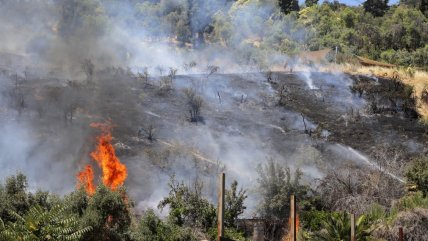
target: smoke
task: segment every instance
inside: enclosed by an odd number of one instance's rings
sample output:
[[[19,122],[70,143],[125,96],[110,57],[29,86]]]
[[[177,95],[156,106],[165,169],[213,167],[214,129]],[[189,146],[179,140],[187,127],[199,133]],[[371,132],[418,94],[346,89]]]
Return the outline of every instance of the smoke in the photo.
[[[297,24],[294,16],[282,16],[272,0],[233,1],[203,0],[188,1],[180,0],[142,1],[133,5],[127,1],[40,0],[36,1],[2,1],[0,11],[0,32],[5,33],[0,46],[0,69],[5,70],[0,76],[0,168],[0,176],[5,177],[21,171],[27,175],[33,190],[40,188],[64,194],[74,189],[76,183],[75,176],[85,163],[92,162],[88,155],[94,146],[96,133],[88,127],[90,123],[110,119],[115,126],[113,143],[128,146],[130,150],[117,148],[121,159],[129,169],[129,176],[125,184],[140,209],[150,207],[155,208],[161,199],[168,195],[168,180],[174,174],[189,185],[197,179],[204,183],[206,196],[214,202],[216,195],[217,173],[226,170],[228,185],[234,178],[251,193],[247,205],[250,213],[256,205],[257,166],[271,158],[294,169],[300,168],[305,174],[305,181],[310,184],[317,178],[322,178],[326,170],[349,158],[366,162],[355,150],[328,143],[329,131],[323,130],[321,139],[311,138],[305,131],[320,128],[320,124],[307,117],[303,123],[301,114],[296,110],[278,106],[276,92],[261,71],[283,69],[285,63],[290,68],[300,63],[283,52],[296,52],[298,45],[310,36],[312,32]],[[320,74],[315,66],[297,72],[302,89],[310,91],[320,101],[328,98],[328,103],[342,115],[350,108],[361,109],[366,103],[351,94],[349,90],[352,80],[343,74]],[[183,88],[192,88],[205,100],[202,109],[203,123],[189,123],[186,99],[182,92]],[[173,84],[174,89],[166,94],[158,91],[163,76],[167,75],[169,68],[179,69]],[[156,142],[150,143],[137,136],[138,130],[154,124]],[[137,72],[142,73],[148,69],[150,82],[143,85],[136,77]],[[95,69],[92,77],[82,68],[84,64],[93,63]],[[210,73],[216,67],[219,74]]]

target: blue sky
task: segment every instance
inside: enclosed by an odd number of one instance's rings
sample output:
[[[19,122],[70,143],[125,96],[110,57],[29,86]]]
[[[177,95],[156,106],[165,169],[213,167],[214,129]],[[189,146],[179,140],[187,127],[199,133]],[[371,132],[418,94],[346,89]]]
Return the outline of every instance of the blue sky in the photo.
[[[349,5],[355,6],[358,5],[362,4],[365,0],[339,0],[339,2]],[[389,0],[389,5],[398,3],[400,1],[398,0]],[[300,3],[304,3],[304,0],[299,0]],[[322,0],[318,1],[321,3],[324,1]],[[334,0],[330,0],[328,1],[332,1]]]

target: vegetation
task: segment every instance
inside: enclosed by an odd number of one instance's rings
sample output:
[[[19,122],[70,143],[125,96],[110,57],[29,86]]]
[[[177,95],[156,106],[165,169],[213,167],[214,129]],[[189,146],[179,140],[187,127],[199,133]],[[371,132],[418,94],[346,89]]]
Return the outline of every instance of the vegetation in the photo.
[[[420,190],[423,194],[425,198],[428,194],[428,156],[422,156],[414,161],[414,162],[410,167],[406,174],[407,177],[409,181],[415,184],[416,184],[418,190]]]
[[[88,196],[83,189],[77,190],[61,198],[46,192],[27,192],[27,181],[25,175],[19,174],[6,179],[5,185],[0,185],[0,233],[2,240],[144,240],[177,241],[206,239],[214,240],[217,235],[217,212],[215,204],[205,197],[203,182],[197,181],[188,186],[178,181],[172,176],[169,183],[169,194],[159,203],[158,208],[162,210],[167,208],[168,212],[166,218],[160,218],[153,209],[145,210],[140,218],[133,213],[133,202],[128,197],[124,188],[113,191],[101,184],[92,196]],[[300,237],[306,240],[347,240],[349,236],[350,220],[348,211],[356,214],[356,231],[358,240],[377,240],[381,238],[395,238],[397,225],[413,231],[410,235],[416,240],[425,236],[427,228],[425,220],[428,216],[428,199],[424,190],[403,195],[395,193],[370,199],[368,203],[361,202],[369,196],[379,195],[387,186],[395,185],[386,177],[378,176],[377,172],[362,175],[366,170],[357,173],[358,178],[352,179],[347,169],[338,169],[321,180],[318,190],[313,190],[302,181],[302,172],[298,169],[294,172],[270,158],[266,164],[259,166],[258,191],[260,196],[258,215],[271,220],[286,220],[289,216],[289,196],[293,194],[297,196],[300,221]],[[244,232],[240,228],[238,220],[246,208],[247,191],[239,187],[237,182],[233,181],[225,194],[225,220],[226,236],[235,240],[247,240]],[[425,166],[426,156],[417,160],[408,171],[408,179],[422,176],[420,170],[427,170]],[[283,226],[267,226],[270,233],[267,237],[281,237],[284,231]],[[388,200],[394,200],[392,206]],[[336,203],[331,201],[337,199]]]
[[[103,185],[99,186],[93,196],[88,196],[84,190],[77,190],[62,198],[43,192],[32,193],[27,191],[27,183],[26,178],[21,174],[7,178],[5,186],[0,186],[1,209],[0,224],[0,234],[1,240],[9,241],[22,240],[148,240],[182,241],[197,240],[208,236],[213,239],[216,235],[216,207],[202,195],[203,183],[195,182],[191,187],[177,181],[172,177],[169,185],[170,193],[159,204],[159,208],[162,209],[168,206],[169,211],[167,219],[163,220],[157,216],[153,209],[146,210],[141,218],[137,218],[133,213],[132,208],[133,204],[123,188],[113,191]],[[244,202],[247,197],[244,189],[238,189],[238,183],[233,181],[230,189],[226,189],[226,220],[225,224],[227,237],[243,240],[243,234],[236,229],[236,221],[245,209]]]
[[[349,61],[353,54],[404,66],[415,66],[426,67],[428,34],[426,30],[428,26],[427,14],[425,1],[415,3],[408,1],[401,4],[388,6],[388,1],[382,0],[367,0],[360,6],[348,6],[335,2],[325,2],[319,5],[317,1],[306,1],[304,6],[299,6],[296,0],[259,0],[237,1],[225,5],[215,4],[210,1],[186,1],[182,4],[173,4],[168,0],[162,0],[157,2],[149,1],[142,1],[135,4],[135,23],[139,26],[143,26],[155,37],[169,37],[174,38],[184,43],[203,45],[210,44],[219,44],[237,51],[237,57],[241,56],[243,62],[250,64],[255,62],[262,66],[264,53],[274,51],[292,55],[301,50],[317,50],[338,47],[339,54],[337,61]],[[204,17],[199,20],[199,11],[203,11]],[[198,24],[194,24],[194,19],[190,16],[197,16]],[[253,40],[257,38],[257,45]],[[166,29],[171,31],[161,31]]]
[[[57,8],[60,18],[58,25],[58,34],[66,41],[73,42],[74,36],[83,36],[90,49],[93,38],[110,31],[112,23],[117,23],[134,33],[144,31],[144,39],[153,40],[167,39],[178,43],[179,47],[201,48],[208,45],[225,47],[236,52],[235,56],[243,63],[256,64],[266,68],[266,63],[273,60],[264,58],[270,53],[283,53],[293,55],[303,50],[338,49],[337,62],[349,61],[352,56],[357,55],[404,66],[416,66],[426,68],[428,56],[428,30],[428,3],[424,0],[404,0],[397,4],[388,5],[388,0],[368,0],[358,6],[347,6],[336,1],[319,3],[313,0],[308,0],[299,6],[297,0],[242,0],[238,1],[162,0],[155,1],[135,0],[122,1],[116,0],[74,0],[70,1],[55,1],[49,8]],[[88,80],[92,79],[93,65],[86,59],[82,64],[82,68],[87,76]],[[20,3],[15,1],[1,1],[1,5],[16,7]]]
[[[260,203],[259,211],[261,216],[265,217],[281,219],[288,217],[289,211],[289,198],[291,194],[294,194],[300,198],[306,197],[309,189],[307,186],[301,184],[302,171],[296,170],[293,178],[290,168],[284,167],[271,158],[265,165],[261,165],[258,167],[259,177],[258,181],[259,185],[258,189],[260,190],[262,200]]]
[[[312,234],[313,237],[311,239],[315,240],[332,241],[348,240],[350,235],[349,236],[349,231],[351,227],[350,219],[350,215],[345,212],[340,213],[335,213],[327,214],[321,221],[320,226],[320,230]],[[362,215],[356,219],[355,225],[357,226],[355,228],[357,240],[361,241],[368,240],[372,231],[371,228],[370,223],[366,216]]]
[[[70,45],[78,41],[95,47],[93,39],[111,30],[112,23],[119,23],[134,33],[144,32],[144,41],[164,40],[178,45],[181,51],[186,48],[219,47],[229,50],[239,63],[256,66],[263,71],[278,63],[293,70],[293,64],[271,57],[279,53],[287,55],[292,59],[300,52],[336,48],[339,52],[335,59],[338,63],[348,63],[357,55],[406,67],[399,73],[414,78],[418,73],[415,69],[428,67],[428,2],[424,0],[406,0],[397,5],[388,5],[388,0],[367,0],[360,6],[347,6],[336,1],[319,4],[317,0],[307,0],[300,6],[298,0],[239,0],[235,1],[167,0],[146,1],[140,0],[56,0],[49,4],[58,7],[60,18],[52,29],[53,33]],[[298,212],[301,216],[302,235],[309,240],[348,240],[349,212],[357,214],[357,240],[393,239],[398,225],[411,230],[412,240],[425,240],[428,232],[428,156],[422,156],[409,165],[406,173],[407,181],[416,187],[407,192],[402,181],[390,173],[386,163],[392,163],[393,152],[388,150],[388,155],[381,153],[377,155],[380,168],[338,167],[310,185],[304,181],[302,170],[285,166],[273,159],[258,167],[258,207],[256,216],[283,224],[289,217],[289,195],[296,195],[299,204]],[[159,202],[158,210],[168,210],[165,218],[159,217],[154,209],[144,210],[142,216],[135,215],[133,203],[123,186],[114,191],[100,184],[93,195],[89,195],[83,190],[76,190],[62,197],[43,191],[29,191],[27,179],[22,173],[6,179],[0,187],[0,240],[143,240],[176,241],[208,239],[213,240],[216,236],[217,208],[211,196],[205,194],[204,185],[197,180],[189,186],[171,177],[168,195]],[[117,80],[127,71],[121,68],[115,72],[113,84],[92,88],[80,88],[79,84],[72,81],[63,86],[49,86],[41,99],[26,93],[16,73],[13,104],[21,112],[27,105],[35,104],[40,118],[48,110],[60,114],[66,123],[71,123],[76,112],[86,106],[91,106],[84,96],[89,96],[87,91],[98,91],[97,101],[119,103],[119,96],[110,91],[121,85]],[[246,209],[247,192],[234,181],[225,193],[225,222],[226,236],[238,240],[246,240],[247,236],[239,226],[239,219]],[[178,69],[158,66],[151,77],[147,67],[136,75],[140,84],[149,87],[159,79],[159,93],[166,94],[176,85]],[[393,96],[412,101],[402,103],[404,107],[428,102],[427,86],[413,88],[401,83],[393,72],[389,91],[391,102],[399,102]],[[184,89],[186,100],[184,108],[190,122],[203,122],[202,110],[205,102],[195,89]],[[89,86],[99,74],[92,60],[86,59],[79,64]],[[278,89],[278,105],[287,105],[290,91],[284,83]],[[148,125],[137,133],[151,141],[155,140],[155,125]],[[209,64],[206,69],[206,79],[213,78],[221,67]],[[373,97],[370,111],[376,115],[382,111]],[[350,90],[362,97],[365,92],[358,84]],[[113,113],[125,108],[136,109],[131,103],[115,107]],[[184,65],[184,70],[192,70],[198,64],[193,61]],[[23,4],[23,1],[3,0],[0,4]],[[126,1],[127,13],[122,15],[119,10]],[[273,73],[268,70],[267,81],[274,82]],[[271,230],[286,233],[283,226]],[[374,87],[373,91],[388,92]],[[306,133],[306,123],[302,113]]]

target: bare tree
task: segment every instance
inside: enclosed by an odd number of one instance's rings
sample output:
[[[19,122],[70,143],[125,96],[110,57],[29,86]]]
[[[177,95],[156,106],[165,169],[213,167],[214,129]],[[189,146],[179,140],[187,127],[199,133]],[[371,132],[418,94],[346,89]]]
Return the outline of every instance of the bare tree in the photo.
[[[208,75],[207,73],[207,78],[209,77],[213,74],[217,73],[220,69],[220,67],[213,65],[209,65],[208,67],[207,65],[207,69]]]
[[[169,70],[168,76],[170,81],[170,85],[173,86],[173,81],[174,81],[178,70],[172,67],[170,67]]]
[[[142,83],[147,84],[148,84],[149,80],[149,75],[148,68],[146,67],[144,67],[142,73],[138,72],[137,75],[137,79],[141,81]]]
[[[94,73],[95,66],[90,59],[85,59],[82,63],[81,65],[82,69],[86,75],[87,79],[88,82],[92,82]]]
[[[189,109],[190,119],[191,122],[198,122],[202,120],[201,113],[201,109],[203,105],[203,100],[201,96],[197,95],[195,91],[193,89],[189,88],[188,88],[184,90],[184,92],[187,98],[187,104]]]
[[[286,104],[288,99],[289,94],[289,90],[285,83],[282,83],[279,87],[277,94],[279,98],[278,100],[278,104],[281,105],[281,106]]]
[[[194,61],[190,61],[192,62],[186,63],[183,65],[183,69],[186,71],[192,70],[193,68],[197,66],[197,63]]]
[[[156,66],[156,70],[159,72],[160,76],[162,76],[164,71],[164,68],[161,66]]]
[[[140,128],[138,132],[138,137],[140,138],[145,136],[150,142],[153,142],[155,139],[155,132],[156,130],[152,124],[151,124],[144,128]]]
[[[165,94],[171,90],[172,90],[172,84],[170,78],[167,76],[163,76],[163,78],[162,76],[160,80],[159,93],[161,94]]]

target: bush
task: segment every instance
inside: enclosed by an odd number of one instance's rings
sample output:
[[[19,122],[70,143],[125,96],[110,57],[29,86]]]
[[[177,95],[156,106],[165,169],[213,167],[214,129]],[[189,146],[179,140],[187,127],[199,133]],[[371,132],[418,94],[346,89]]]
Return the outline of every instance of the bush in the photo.
[[[418,158],[411,164],[411,165],[409,169],[407,170],[406,175],[408,181],[417,185],[417,189],[421,191],[422,192],[424,197],[426,197],[428,193],[428,156],[423,156]]]
[[[148,209],[143,215],[136,231],[133,237],[135,240],[154,241],[197,241],[196,237],[192,234],[189,228],[184,228],[168,222],[163,221],[156,215],[152,209]]]

